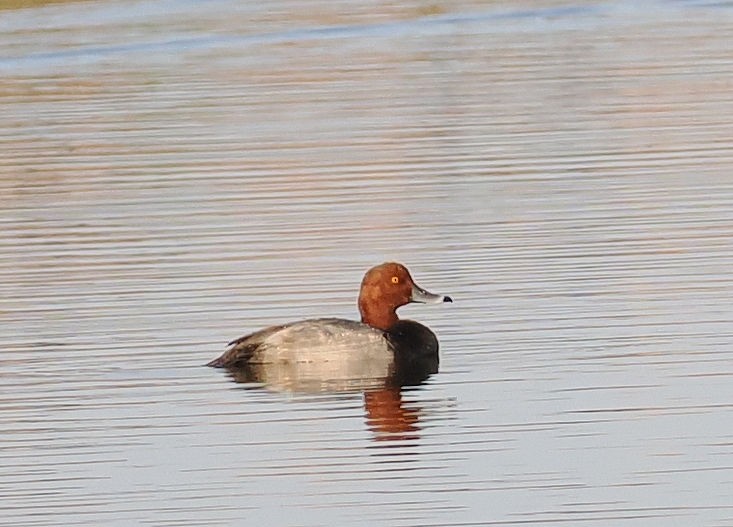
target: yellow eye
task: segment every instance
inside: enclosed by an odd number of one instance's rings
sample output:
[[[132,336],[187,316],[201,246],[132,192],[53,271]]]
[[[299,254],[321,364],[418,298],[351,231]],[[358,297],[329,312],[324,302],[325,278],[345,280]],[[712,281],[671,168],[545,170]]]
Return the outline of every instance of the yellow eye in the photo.
[[[391,279],[391,282],[394,284],[398,284],[399,282],[399,277],[395,276],[394,275]]]

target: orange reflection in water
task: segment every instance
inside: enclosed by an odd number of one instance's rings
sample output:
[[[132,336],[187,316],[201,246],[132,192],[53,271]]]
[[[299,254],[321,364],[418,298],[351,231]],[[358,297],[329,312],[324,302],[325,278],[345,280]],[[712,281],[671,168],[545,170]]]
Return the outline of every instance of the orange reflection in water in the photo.
[[[412,440],[418,438],[420,428],[418,424],[420,412],[419,408],[404,406],[401,389],[397,388],[385,388],[380,390],[365,392],[364,396],[366,415],[366,422],[368,426],[376,435],[375,439],[379,441],[388,440]]]

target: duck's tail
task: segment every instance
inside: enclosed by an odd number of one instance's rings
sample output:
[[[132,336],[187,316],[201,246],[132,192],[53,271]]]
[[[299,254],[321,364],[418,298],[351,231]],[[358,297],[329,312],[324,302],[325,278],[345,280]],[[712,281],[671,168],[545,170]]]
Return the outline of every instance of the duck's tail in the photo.
[[[207,363],[206,366],[211,367],[218,368],[222,368],[226,366],[226,363],[225,356],[223,355]]]
[[[248,335],[230,342],[230,348],[219,357],[206,364],[210,367],[224,368],[240,366],[250,360],[260,344],[251,342]]]

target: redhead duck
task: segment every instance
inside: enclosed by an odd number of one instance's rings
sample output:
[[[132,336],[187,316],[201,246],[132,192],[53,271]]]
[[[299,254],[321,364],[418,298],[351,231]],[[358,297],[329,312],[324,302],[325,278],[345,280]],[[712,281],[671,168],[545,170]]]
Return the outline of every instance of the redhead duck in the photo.
[[[354,368],[363,371],[365,367],[374,364],[374,368],[381,371],[382,365],[395,362],[405,365],[422,357],[434,357],[437,362],[438,340],[430,329],[414,321],[399,319],[396,313],[397,308],[412,302],[433,304],[453,301],[450,297],[427,292],[415,284],[407,268],[399,263],[389,262],[374,267],[367,271],[362,281],[358,300],[361,322],[335,318],[310,319],[266,328],[232,341],[224,354],[206,365],[214,367],[237,367],[255,364],[338,363],[338,372],[347,373]]]

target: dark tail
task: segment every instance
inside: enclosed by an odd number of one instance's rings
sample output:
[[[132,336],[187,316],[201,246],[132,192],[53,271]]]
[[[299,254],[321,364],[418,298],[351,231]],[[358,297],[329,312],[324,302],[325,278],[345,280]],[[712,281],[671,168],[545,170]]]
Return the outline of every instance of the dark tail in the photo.
[[[227,366],[226,355],[226,354],[223,355],[207,363],[206,366],[211,367],[218,368],[222,368],[226,366]]]

